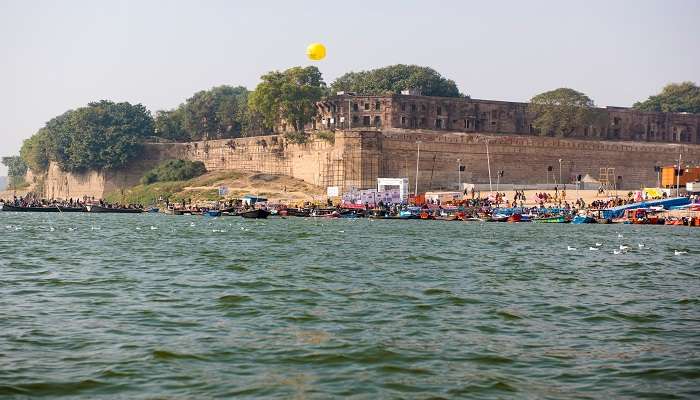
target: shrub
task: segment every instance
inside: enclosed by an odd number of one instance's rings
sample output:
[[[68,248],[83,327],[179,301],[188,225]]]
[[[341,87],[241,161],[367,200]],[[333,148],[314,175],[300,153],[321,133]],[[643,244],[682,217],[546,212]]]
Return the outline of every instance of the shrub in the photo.
[[[292,143],[299,144],[304,144],[308,142],[308,136],[306,133],[302,132],[288,132],[284,135],[286,139]]]
[[[320,131],[316,133],[316,136],[320,139],[325,140],[332,144],[335,142],[335,132],[331,131]]]
[[[155,182],[180,181],[188,180],[197,177],[206,173],[206,169],[204,165],[201,161],[171,160],[168,160],[161,163],[151,170],[145,173],[141,180],[141,184],[151,184]]]

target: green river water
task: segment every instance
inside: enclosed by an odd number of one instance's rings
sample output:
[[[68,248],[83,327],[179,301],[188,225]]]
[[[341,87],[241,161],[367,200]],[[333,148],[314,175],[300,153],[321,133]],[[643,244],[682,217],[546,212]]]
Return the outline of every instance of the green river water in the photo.
[[[467,398],[490,399],[661,399],[700,398],[700,229],[662,226],[521,224],[305,219],[244,220],[236,217],[217,218],[155,215],[31,214],[0,212],[0,398],[144,399],[273,398],[438,399]],[[612,254],[621,244],[631,247],[623,254]]]

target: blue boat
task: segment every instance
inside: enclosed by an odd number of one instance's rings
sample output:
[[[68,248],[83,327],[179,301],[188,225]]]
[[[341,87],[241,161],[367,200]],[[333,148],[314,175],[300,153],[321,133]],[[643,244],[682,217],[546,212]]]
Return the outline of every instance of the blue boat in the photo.
[[[597,223],[596,219],[591,216],[583,215],[577,215],[572,219],[571,223],[574,224],[582,224]]]
[[[659,200],[652,200],[640,202],[609,208],[603,210],[603,218],[610,219],[619,218],[623,217],[625,210],[655,207],[662,207],[665,209],[669,209],[685,205],[690,203],[690,199],[686,197],[678,197]]]
[[[212,217],[218,217],[222,215],[221,211],[219,210],[212,209],[206,211],[206,215]]]

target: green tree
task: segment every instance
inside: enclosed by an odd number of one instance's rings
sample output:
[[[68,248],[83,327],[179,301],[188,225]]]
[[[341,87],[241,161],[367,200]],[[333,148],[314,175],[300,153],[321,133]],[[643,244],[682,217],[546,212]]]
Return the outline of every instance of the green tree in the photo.
[[[590,124],[595,117],[594,108],[594,102],[584,94],[575,90],[568,88],[559,88],[554,90],[542,93],[535,96],[530,100],[528,110],[533,118],[532,126],[536,128],[544,135],[570,136],[577,128]]]
[[[245,124],[248,90],[244,87],[219,86],[207,91],[201,91],[195,94],[185,102],[183,128],[189,132],[192,140],[200,140],[228,138],[240,136]]]
[[[149,111],[143,106],[139,104],[119,103],[103,100],[78,109],[71,113],[66,121],[68,129],[71,133],[68,148],[68,159],[63,162],[62,169],[70,171],[97,170],[118,168],[125,165],[139,154],[143,139],[154,134],[154,123]]]
[[[10,180],[10,185],[16,186],[24,182],[24,178],[28,168],[26,164],[23,159],[19,156],[8,156],[1,159],[2,164],[8,168],[8,176]]]
[[[680,83],[671,83],[665,86],[659,95],[650,96],[647,100],[633,104],[633,108],[643,111],[658,112],[677,112],[700,113],[700,88],[693,82],[688,81]]]
[[[103,100],[78,109],[69,111],[48,121],[45,126],[24,143],[20,153],[23,159],[33,170],[45,171],[50,161],[57,162],[62,169],[70,172],[90,170],[112,169],[122,167],[138,155],[143,139],[153,135],[154,123],[149,111],[141,104],[117,103]]]
[[[307,67],[294,67],[282,72],[276,71],[269,72],[261,77],[262,81],[256,88],[249,98],[249,106],[250,112],[257,114],[262,118],[263,125],[270,128],[274,128],[283,120],[291,123],[297,133],[303,130],[305,124],[313,120],[316,114],[316,102],[320,100],[326,91],[326,85],[323,80],[321,72],[314,66]]]
[[[445,78],[432,68],[413,65],[399,64],[366,71],[345,73],[331,84],[332,92],[343,91],[355,92],[361,94],[372,95],[397,94],[406,89],[420,89],[423,96],[458,97],[462,96],[455,82]]]
[[[177,108],[169,111],[160,111],[156,113],[156,135],[167,139],[179,141],[231,138],[243,136],[250,126],[250,117],[248,111],[248,90],[241,86],[235,87],[223,85],[211,89],[198,92]]]
[[[20,156],[32,171],[37,172],[43,172],[48,169],[50,158],[49,151],[50,131],[45,127],[40,129],[37,133],[24,141],[20,151]]]
[[[184,129],[185,110],[185,106],[182,105],[175,109],[167,111],[157,111],[154,119],[155,129],[155,135],[162,138],[175,141],[187,141],[191,139],[191,135]]]

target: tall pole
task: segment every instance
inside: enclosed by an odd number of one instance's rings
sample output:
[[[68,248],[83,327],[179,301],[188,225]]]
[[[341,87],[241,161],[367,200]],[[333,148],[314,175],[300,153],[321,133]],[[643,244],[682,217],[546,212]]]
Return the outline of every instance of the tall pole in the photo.
[[[348,102],[348,130],[350,130],[352,128],[351,123],[351,100],[349,97]]]
[[[487,138],[486,143],[487,162],[489,179],[490,192],[493,192],[492,184],[492,180],[490,164],[490,156],[488,143],[489,143],[488,139]]]
[[[462,191],[461,180],[461,170],[462,168],[461,163],[461,159],[458,159],[458,188],[460,192]]]
[[[676,173],[676,197],[679,197],[680,185],[681,164],[682,162],[682,153],[679,153],[678,165]]]
[[[420,145],[421,141],[419,140],[416,142],[417,146],[417,156],[416,167],[415,186],[415,196],[417,199],[418,191],[418,180],[419,170],[420,150]]]
[[[560,178],[559,181],[560,184],[564,185],[563,189],[565,189],[565,185],[563,184],[562,177],[562,159],[559,159],[559,178]]]

